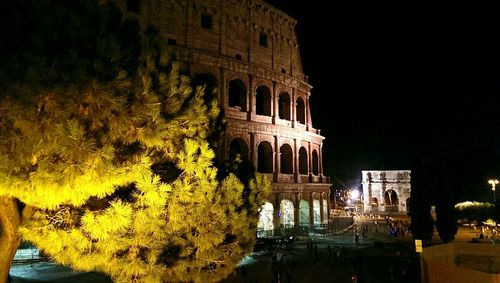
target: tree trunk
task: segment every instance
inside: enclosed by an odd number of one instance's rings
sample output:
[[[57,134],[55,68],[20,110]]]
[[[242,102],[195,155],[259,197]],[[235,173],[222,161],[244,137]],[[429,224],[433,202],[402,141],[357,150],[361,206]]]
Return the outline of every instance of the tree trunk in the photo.
[[[16,251],[20,243],[21,238],[18,234],[18,230],[22,220],[20,210],[18,209],[18,205],[15,198],[0,196],[0,283],[7,282],[9,271]]]

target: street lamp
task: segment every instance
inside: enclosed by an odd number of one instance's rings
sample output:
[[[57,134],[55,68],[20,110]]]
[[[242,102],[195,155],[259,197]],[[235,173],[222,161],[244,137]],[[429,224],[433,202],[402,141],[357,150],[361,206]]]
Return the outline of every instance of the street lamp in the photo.
[[[496,179],[491,179],[487,182],[490,184],[491,184],[493,193],[493,199],[495,204],[496,202],[496,197],[495,193],[496,187],[495,189],[496,184],[499,184],[499,181]]]

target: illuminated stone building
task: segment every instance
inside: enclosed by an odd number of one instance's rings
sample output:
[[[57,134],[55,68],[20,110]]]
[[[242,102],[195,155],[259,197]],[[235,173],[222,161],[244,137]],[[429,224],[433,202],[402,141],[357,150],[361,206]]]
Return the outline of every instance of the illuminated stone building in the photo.
[[[136,17],[142,27],[152,26],[158,29],[164,43],[172,48],[196,82],[207,84],[209,91],[216,92],[227,121],[227,133],[217,156],[221,160],[232,158],[238,154],[252,164],[260,174],[268,175],[273,181],[273,194],[262,210],[259,228],[266,230],[297,225],[310,226],[327,223],[329,210],[329,179],[323,175],[322,158],[322,146],[324,138],[318,129],[313,128],[310,112],[309,98],[312,87],[303,73],[295,29],[296,21],[281,11],[259,0],[118,0],[117,4],[127,16]]]
[[[405,213],[407,212],[411,188],[411,171],[407,170],[398,170],[396,171],[362,171],[363,202],[364,206],[364,212],[369,213]]]

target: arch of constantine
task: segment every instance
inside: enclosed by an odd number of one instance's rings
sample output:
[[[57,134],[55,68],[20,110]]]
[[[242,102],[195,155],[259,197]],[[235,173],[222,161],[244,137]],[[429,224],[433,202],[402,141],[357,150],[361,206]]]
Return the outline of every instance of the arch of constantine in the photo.
[[[407,212],[411,188],[411,170],[398,170],[396,171],[362,171],[363,202],[365,213],[405,213]]]
[[[171,48],[182,63],[185,70],[193,76],[195,82],[205,84],[208,91],[216,94],[227,123],[226,134],[217,154],[220,161],[233,159],[237,157],[248,161],[259,173],[268,176],[273,182],[273,194],[267,203],[262,206],[259,224],[260,230],[272,230],[280,227],[311,226],[327,223],[329,210],[329,178],[323,175],[322,157],[323,136],[313,127],[309,99],[312,87],[303,73],[297,37],[294,28],[297,21],[281,11],[260,0],[116,0],[117,4],[126,16],[137,18],[142,27],[152,26],[159,30],[163,43]]]

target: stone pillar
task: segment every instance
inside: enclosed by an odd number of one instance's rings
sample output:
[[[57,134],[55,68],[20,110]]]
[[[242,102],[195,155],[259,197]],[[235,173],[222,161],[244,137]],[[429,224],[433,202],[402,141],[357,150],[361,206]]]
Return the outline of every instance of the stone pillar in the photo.
[[[227,38],[227,18],[225,13],[220,13],[220,54],[223,56],[228,55],[226,54]],[[220,11],[224,11],[224,1],[220,1]]]
[[[294,193],[294,224],[295,228],[301,227],[300,226],[300,198],[299,193]]]
[[[324,194],[322,191],[320,194],[319,192],[320,208],[320,224],[323,224],[324,223],[324,219],[323,202]]]
[[[254,167],[257,172],[258,169],[257,162],[257,158],[258,150],[255,139],[255,133],[250,133],[250,140],[249,149],[250,161],[251,163]]]
[[[293,166],[294,178],[294,182],[296,183],[300,182],[298,164],[298,154],[297,141],[298,140],[294,139],[293,148]]]
[[[256,99],[255,98],[256,93],[255,92],[255,86],[254,77],[251,75],[249,75],[249,79],[248,94],[248,102],[247,119],[248,121],[252,120],[252,117],[255,116],[256,111],[255,102]]]
[[[272,107],[272,113],[271,113],[273,124],[276,124],[276,120],[280,119],[279,118],[279,103],[278,105],[279,95],[276,93],[277,89],[276,83],[277,82],[273,81],[272,89],[271,91]]]
[[[273,195],[274,199],[272,201],[274,207],[273,218],[273,222],[274,228],[275,230],[280,229],[280,224],[281,217],[280,219],[279,214],[281,210],[280,203],[281,205],[281,195],[277,193]],[[283,212],[280,213],[283,214]]]
[[[291,124],[292,128],[295,128],[296,126],[296,93],[295,88],[292,88],[291,99]]]
[[[318,173],[321,178],[322,181],[324,176],[323,173],[323,165],[322,158],[323,156],[322,151],[323,147],[323,143],[321,143],[320,146],[318,154],[318,163],[319,161],[318,168]]]
[[[306,122],[306,128],[308,131],[311,127],[312,129],[311,117],[311,113],[309,105],[309,96],[311,95],[310,91],[307,95],[305,104],[306,110],[305,108]]]
[[[274,138],[274,148],[275,156],[274,161],[273,178],[274,182],[279,182],[280,168],[281,163],[280,165],[281,154],[279,146],[280,140],[278,135],[275,135]]]
[[[314,193],[310,193],[309,196],[309,223],[310,227],[314,227],[314,208],[313,203],[314,197]]]
[[[308,172],[310,182],[312,182],[312,156],[311,143],[312,142],[308,141],[308,150],[307,148],[308,154],[307,158]]]
[[[254,29],[253,25],[249,24],[253,22],[253,17],[254,12],[253,9],[254,3],[253,1],[249,1],[248,12],[248,21],[246,21],[247,26],[248,30],[248,55],[247,53],[248,62],[251,63],[253,59],[252,54],[253,56]]]

